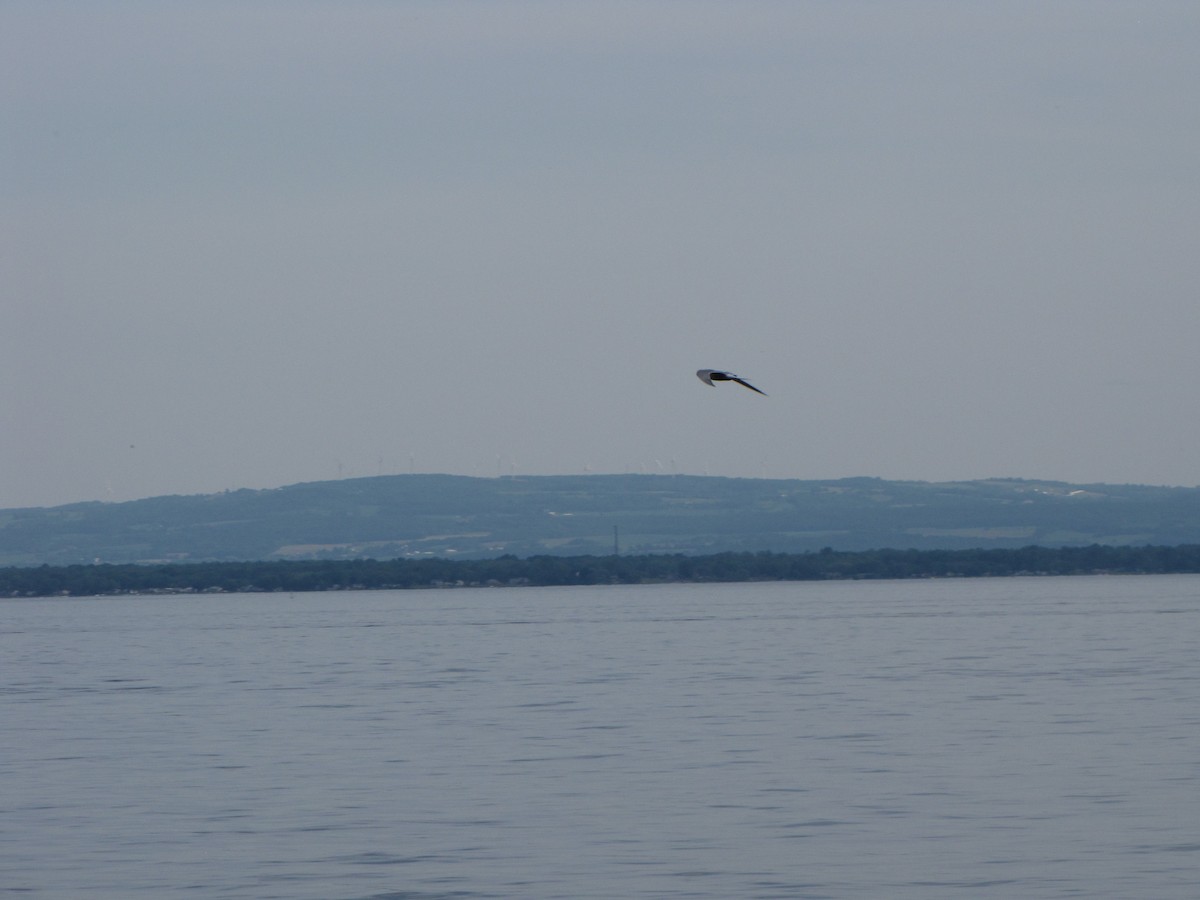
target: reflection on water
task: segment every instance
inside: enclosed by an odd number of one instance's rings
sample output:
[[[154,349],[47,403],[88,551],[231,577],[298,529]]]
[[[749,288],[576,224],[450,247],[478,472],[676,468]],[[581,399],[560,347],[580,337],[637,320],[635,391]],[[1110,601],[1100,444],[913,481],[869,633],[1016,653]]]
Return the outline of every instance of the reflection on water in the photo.
[[[1200,843],[1196,838],[1200,576],[1164,576],[394,592],[1,601],[0,656],[4,661],[0,753],[0,893],[58,898],[207,897],[359,900],[455,898],[726,898],[1193,897],[1200,878]]]

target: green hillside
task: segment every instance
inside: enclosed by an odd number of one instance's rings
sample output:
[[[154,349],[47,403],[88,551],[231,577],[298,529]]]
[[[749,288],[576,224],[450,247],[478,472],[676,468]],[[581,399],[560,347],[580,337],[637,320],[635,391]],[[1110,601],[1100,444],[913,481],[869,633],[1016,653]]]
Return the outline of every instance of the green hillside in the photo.
[[[211,495],[159,497],[122,503],[83,503],[57,507],[0,510],[0,565],[256,560],[450,557],[468,559],[502,556],[612,554],[615,528],[621,552],[705,554],[730,551],[803,552],[827,547],[847,551],[881,548],[943,549],[1200,543],[1200,489],[1001,480],[948,483],[900,482],[869,478],[816,481],[657,475],[538,476],[511,478],[478,478],[444,475],[406,475],[299,484],[271,490],[242,490]]]

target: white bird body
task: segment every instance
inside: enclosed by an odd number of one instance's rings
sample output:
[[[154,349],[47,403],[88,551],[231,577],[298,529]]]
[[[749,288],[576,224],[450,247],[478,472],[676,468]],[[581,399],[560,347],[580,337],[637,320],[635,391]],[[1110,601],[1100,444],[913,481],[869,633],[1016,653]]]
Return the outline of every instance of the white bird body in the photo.
[[[730,381],[735,382],[766,397],[766,393],[762,391],[743,379],[727,371],[708,369],[702,369],[697,371],[697,377],[702,381],[710,386],[715,386],[715,382],[722,381]]]

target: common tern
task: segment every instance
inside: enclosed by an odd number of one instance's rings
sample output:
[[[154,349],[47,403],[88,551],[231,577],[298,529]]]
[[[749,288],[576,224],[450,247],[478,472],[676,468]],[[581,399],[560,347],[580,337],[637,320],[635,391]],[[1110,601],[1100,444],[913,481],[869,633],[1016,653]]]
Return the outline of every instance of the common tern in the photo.
[[[766,397],[765,393],[748,382],[733,374],[725,371],[708,369],[701,369],[696,372],[698,378],[710,386],[715,386],[714,382],[721,381],[733,381]]]

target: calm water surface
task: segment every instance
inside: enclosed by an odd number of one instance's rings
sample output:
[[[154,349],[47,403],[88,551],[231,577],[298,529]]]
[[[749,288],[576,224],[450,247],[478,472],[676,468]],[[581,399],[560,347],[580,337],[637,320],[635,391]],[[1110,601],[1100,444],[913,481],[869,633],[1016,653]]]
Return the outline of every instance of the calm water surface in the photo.
[[[436,898],[1196,898],[1200,876],[1200,576],[1161,576],[341,593],[0,601],[0,895],[41,898],[284,898],[292,900],[432,900]]]

